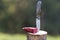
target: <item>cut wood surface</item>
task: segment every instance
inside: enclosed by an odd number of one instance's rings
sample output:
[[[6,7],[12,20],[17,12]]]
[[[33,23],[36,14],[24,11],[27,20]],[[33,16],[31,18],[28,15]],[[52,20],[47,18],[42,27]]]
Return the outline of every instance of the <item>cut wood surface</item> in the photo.
[[[40,31],[36,33],[28,33],[27,36],[27,40],[46,40],[47,38],[47,32],[45,31]]]

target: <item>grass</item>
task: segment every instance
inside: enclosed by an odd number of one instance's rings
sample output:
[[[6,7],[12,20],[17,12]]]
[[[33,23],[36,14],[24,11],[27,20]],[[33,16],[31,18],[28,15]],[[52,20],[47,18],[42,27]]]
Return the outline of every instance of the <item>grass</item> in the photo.
[[[0,33],[0,40],[26,40],[26,35],[24,34],[12,34]],[[47,36],[47,40],[60,40],[60,36]]]
[[[60,40],[60,36],[47,36],[47,40]]]

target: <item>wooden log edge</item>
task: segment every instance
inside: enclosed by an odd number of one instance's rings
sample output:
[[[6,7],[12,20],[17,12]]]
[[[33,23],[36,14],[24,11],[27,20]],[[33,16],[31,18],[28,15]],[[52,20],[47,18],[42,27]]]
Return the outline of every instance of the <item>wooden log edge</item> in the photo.
[[[46,31],[42,31],[40,30],[39,32],[35,33],[28,33],[27,36],[27,40],[47,40],[47,32]]]

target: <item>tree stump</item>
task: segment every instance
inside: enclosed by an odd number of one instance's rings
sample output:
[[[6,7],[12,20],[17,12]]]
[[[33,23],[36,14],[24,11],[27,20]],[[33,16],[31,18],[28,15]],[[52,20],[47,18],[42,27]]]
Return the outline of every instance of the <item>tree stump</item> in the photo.
[[[47,40],[47,32],[45,31],[40,31],[36,33],[28,33],[27,36],[27,40]]]

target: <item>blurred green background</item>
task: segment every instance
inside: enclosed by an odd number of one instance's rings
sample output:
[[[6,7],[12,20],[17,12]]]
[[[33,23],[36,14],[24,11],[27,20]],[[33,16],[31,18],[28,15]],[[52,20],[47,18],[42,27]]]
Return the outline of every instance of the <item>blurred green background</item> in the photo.
[[[25,40],[26,36],[25,34],[20,34],[22,33],[26,33],[24,32],[23,32],[22,28],[27,26],[28,27],[35,27],[36,26],[35,22],[36,14],[36,10],[35,12],[36,8],[36,2],[39,0],[0,0],[0,36],[1,34],[0,39],[1,40]],[[44,30],[48,32],[49,35],[48,35],[48,36],[47,40],[60,40],[59,36],[60,38],[60,36],[57,35],[60,35],[60,0],[42,0],[43,4],[42,2],[42,9],[43,19],[42,17],[43,21],[42,20],[43,24],[42,22],[43,27],[42,25],[42,30]],[[53,36],[49,36],[50,35],[51,35]],[[8,35],[8,39],[7,37]],[[10,34],[11,33],[13,34]],[[16,33],[16,34],[15,35],[15,33]],[[16,38],[17,39],[15,39],[15,38]],[[24,38],[25,39],[23,39],[23,38]]]

